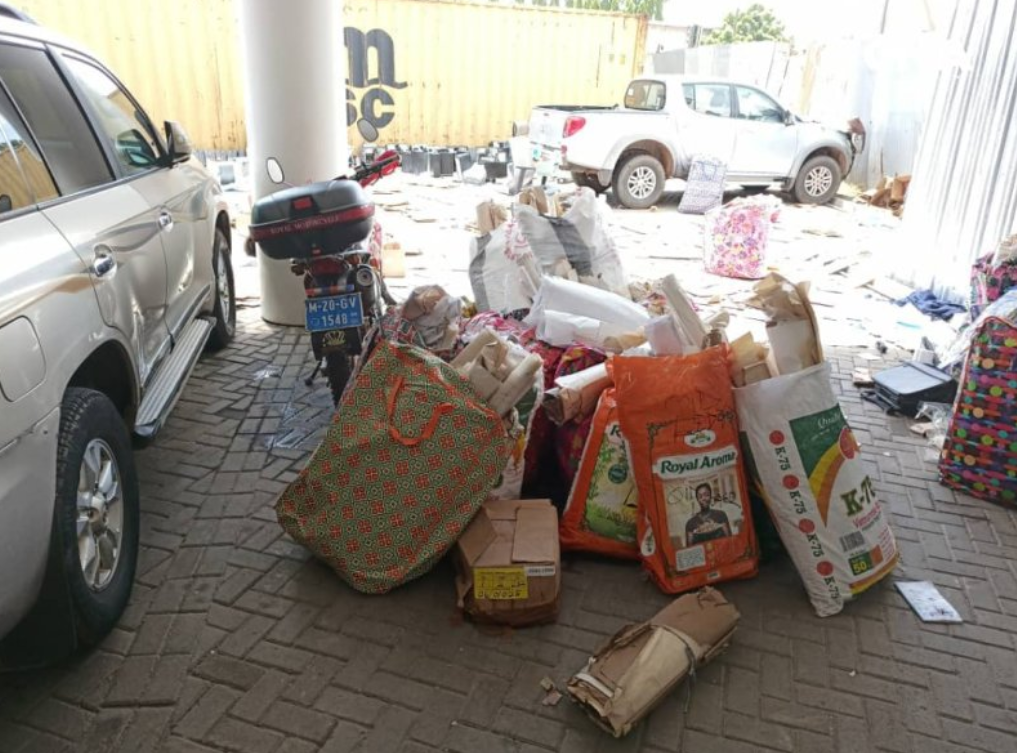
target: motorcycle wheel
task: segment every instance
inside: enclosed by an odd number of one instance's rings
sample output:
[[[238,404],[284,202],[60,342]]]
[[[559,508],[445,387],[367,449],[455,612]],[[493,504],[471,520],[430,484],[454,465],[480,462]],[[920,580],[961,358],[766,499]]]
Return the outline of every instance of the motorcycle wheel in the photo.
[[[325,358],[324,372],[331,391],[334,405],[338,405],[353,368],[353,357],[342,353],[326,353]]]

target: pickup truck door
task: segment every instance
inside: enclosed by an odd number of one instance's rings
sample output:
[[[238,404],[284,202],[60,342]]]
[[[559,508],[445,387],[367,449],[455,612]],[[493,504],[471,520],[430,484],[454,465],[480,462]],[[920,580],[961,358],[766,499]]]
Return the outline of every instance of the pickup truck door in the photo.
[[[736,135],[734,155],[727,172],[730,176],[758,177],[766,179],[788,177],[793,166],[797,152],[799,129],[793,124],[787,125],[785,109],[764,93],[751,87],[735,86],[735,111]]]
[[[736,139],[736,124],[733,118],[734,113],[732,87],[724,83],[683,84],[682,91],[687,111],[678,123],[678,140],[686,154],[687,160],[699,155],[715,157],[730,165],[734,154]]]

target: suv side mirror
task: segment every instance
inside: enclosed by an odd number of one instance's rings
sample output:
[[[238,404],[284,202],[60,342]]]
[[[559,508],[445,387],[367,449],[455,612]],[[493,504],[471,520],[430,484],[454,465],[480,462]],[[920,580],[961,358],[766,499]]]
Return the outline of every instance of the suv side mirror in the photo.
[[[795,124],[796,120],[794,114],[789,110],[784,111],[784,124],[787,126],[791,126]]]
[[[173,121],[166,121],[165,126],[166,138],[169,156],[170,165],[180,164],[190,159],[193,149],[190,141],[182,126],[178,123]]]

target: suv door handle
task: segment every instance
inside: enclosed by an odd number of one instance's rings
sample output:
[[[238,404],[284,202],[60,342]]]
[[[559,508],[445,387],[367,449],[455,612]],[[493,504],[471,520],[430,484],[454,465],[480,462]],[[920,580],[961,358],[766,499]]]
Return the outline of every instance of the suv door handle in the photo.
[[[99,278],[106,276],[114,272],[116,267],[116,260],[108,248],[101,246],[97,246],[94,250],[94,256],[91,270],[94,275]]]
[[[158,222],[160,229],[168,232],[173,229],[174,222],[171,214],[163,210],[158,217]]]

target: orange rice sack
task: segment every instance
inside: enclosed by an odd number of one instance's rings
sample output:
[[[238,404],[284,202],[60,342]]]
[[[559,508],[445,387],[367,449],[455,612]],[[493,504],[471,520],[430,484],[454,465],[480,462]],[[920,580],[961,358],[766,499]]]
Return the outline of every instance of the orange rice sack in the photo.
[[[609,388],[601,394],[579,467],[559,528],[560,544],[566,550],[590,552],[626,559],[639,559],[637,540],[637,492],[629,465],[626,443],[619,427],[614,389]]]
[[[719,346],[691,356],[642,357],[615,357],[612,364],[621,430],[629,444],[629,455],[639,497],[638,535],[643,564],[660,588],[667,593],[680,593],[723,581],[755,576],[758,565],[758,547],[752,522],[735,409],[727,364],[728,346]]]

